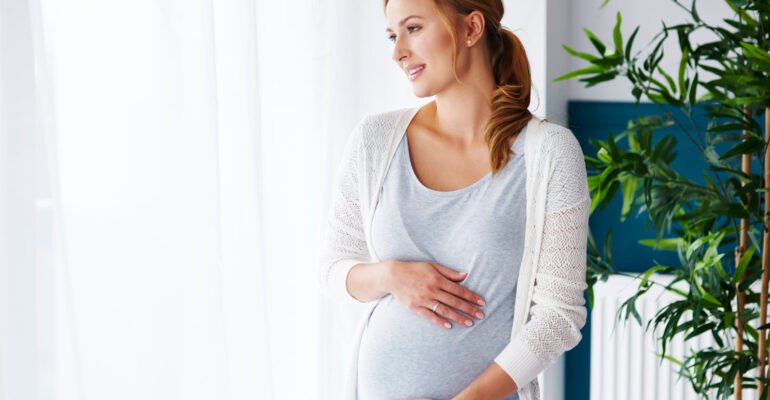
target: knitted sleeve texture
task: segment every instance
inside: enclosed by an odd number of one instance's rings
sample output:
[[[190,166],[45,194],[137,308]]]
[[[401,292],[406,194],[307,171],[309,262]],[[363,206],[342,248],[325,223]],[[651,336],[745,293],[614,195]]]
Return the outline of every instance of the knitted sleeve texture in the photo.
[[[363,304],[347,291],[346,282],[348,272],[355,264],[368,262],[370,258],[364,231],[362,208],[359,190],[361,182],[360,169],[363,155],[362,136],[366,127],[366,118],[356,125],[347,143],[335,175],[331,206],[324,231],[318,276],[322,292],[337,302]]]
[[[538,179],[547,179],[547,195],[541,248],[528,318],[520,333],[516,335],[495,360],[506,370],[520,388],[535,380],[540,372],[553,363],[560,354],[576,346],[582,338],[580,330],[584,326],[587,315],[584,298],[587,254],[586,252],[590,203],[585,163],[580,145],[572,132],[564,127],[553,126],[543,130],[546,135],[543,145],[555,165],[551,177],[538,175]]]

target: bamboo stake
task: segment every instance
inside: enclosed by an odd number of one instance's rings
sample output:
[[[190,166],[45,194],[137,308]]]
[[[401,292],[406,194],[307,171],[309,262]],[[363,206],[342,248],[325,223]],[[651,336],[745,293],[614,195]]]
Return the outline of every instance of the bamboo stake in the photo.
[[[743,348],[743,341],[742,336],[744,331],[742,318],[738,316],[735,321],[736,326],[735,351],[738,353],[742,352]],[[739,245],[735,251],[736,266],[738,264],[740,259],[745,251],[745,246],[744,231],[747,225],[744,218],[741,222]],[[740,373],[736,373],[734,381],[734,400],[742,400],[742,377]],[[739,290],[737,293],[737,314],[739,315],[743,312],[745,300],[745,294]],[[743,280],[743,278],[736,283],[736,291]],[[748,156],[744,154],[743,157]],[[743,171],[746,172],[745,168]]]
[[[764,224],[763,237],[762,262],[761,289],[760,300],[760,326],[765,325],[767,321],[768,287],[768,274],[770,267],[770,233],[768,230],[769,225],[766,221]],[[759,331],[758,353],[759,361],[759,376],[761,380],[766,378],[766,349],[767,331]],[[766,147],[764,166],[764,188],[770,187],[770,146]],[[770,141],[770,107],[765,107],[765,141]],[[764,213],[770,211],[770,193],[764,192]],[[761,400],[761,395],[764,388],[764,383],[760,380],[758,383],[758,397]],[[770,392],[765,398],[770,399]],[[764,220],[767,221],[765,214],[763,214]]]
[[[764,224],[764,228],[762,232],[762,291],[759,296],[759,326],[767,324],[767,275],[770,268],[770,235],[768,231],[767,212],[770,211],[770,192],[765,192],[765,207],[762,215]],[[765,385],[761,380],[765,380],[765,357],[767,353],[767,335],[766,330],[763,330],[759,332],[759,378],[761,379],[757,384],[757,396],[761,400],[762,392]],[[770,188],[770,146],[765,147],[765,188]],[[770,117],[770,109],[765,108],[765,143],[770,139],[770,135],[768,117]],[[770,392],[767,397],[770,399]]]
[[[741,292],[738,287],[744,279],[740,279],[736,284],[737,296],[737,312],[738,316],[735,321],[737,334],[735,340],[735,349],[737,353],[743,352],[743,340],[742,336],[744,331],[743,320],[740,316],[744,309],[745,299],[745,293]],[[740,225],[739,244],[735,251],[735,265],[737,266],[746,249],[748,240],[748,219],[742,219]],[[742,400],[742,373],[737,373],[734,380],[734,400]],[[742,170],[746,175],[751,176],[751,159],[750,154],[743,154],[741,159],[742,161]],[[747,193],[747,203],[750,203],[750,195]],[[742,134],[747,135],[750,133],[744,130]],[[747,113],[747,109],[744,107],[744,113]]]

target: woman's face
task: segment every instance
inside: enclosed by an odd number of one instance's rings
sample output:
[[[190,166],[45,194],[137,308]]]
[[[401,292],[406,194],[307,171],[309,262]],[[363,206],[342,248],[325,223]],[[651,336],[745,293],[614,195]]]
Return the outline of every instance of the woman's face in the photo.
[[[425,97],[432,96],[440,92],[453,83],[455,79],[452,70],[452,46],[456,46],[435,8],[432,0],[390,0],[386,8],[387,27],[386,32],[387,36],[393,43],[393,50],[392,57],[399,68],[412,83],[414,93],[418,97]],[[458,65],[457,74],[461,77],[460,61],[461,55],[458,48]]]

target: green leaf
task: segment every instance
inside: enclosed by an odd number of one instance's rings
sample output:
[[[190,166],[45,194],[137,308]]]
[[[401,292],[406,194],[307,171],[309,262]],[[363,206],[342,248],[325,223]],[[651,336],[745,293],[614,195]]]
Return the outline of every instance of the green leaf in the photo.
[[[706,291],[705,291],[697,278],[693,280],[702,298],[712,305],[714,306],[721,307],[722,305],[719,301]]]
[[[607,167],[599,176],[600,186],[606,186],[616,179],[616,177],[622,172],[618,169],[613,167]]]
[[[763,99],[759,97],[753,97],[749,96],[747,97],[740,97],[732,99],[727,99],[722,101],[723,104],[735,106],[748,106],[756,104],[762,102]]]
[[[603,147],[598,150],[597,154],[597,158],[604,162],[608,164],[612,163],[612,158],[608,152],[606,148]]]
[[[664,98],[668,104],[672,105],[678,108],[682,108],[684,107],[684,103],[682,99],[678,99],[672,96],[668,91],[665,91],[661,93]]]
[[[657,162],[659,157],[664,154],[668,153],[676,144],[676,140],[674,136],[668,135],[661,139],[656,145],[650,158],[650,161]]]
[[[572,55],[586,60],[590,62],[595,62],[598,58],[592,55],[574,50],[565,44],[561,45],[568,53]]]
[[[694,77],[693,82],[691,85],[689,95],[689,102],[692,106],[699,102],[698,101],[696,97],[697,90],[699,77],[697,72],[696,72]]]
[[[666,238],[661,240],[653,239],[642,239],[638,241],[639,244],[656,249],[667,251],[677,251],[680,244],[684,242],[682,238]]]
[[[745,21],[748,26],[752,28],[756,26],[757,21],[753,18],[744,10],[734,3],[738,3],[740,2],[731,0],[726,2],[731,9],[741,17],[741,19]]]
[[[600,55],[604,55],[606,51],[606,47],[600,39],[591,31],[587,28],[583,28],[583,30],[588,37],[591,42],[597,50]]]
[[[745,127],[744,123],[740,122],[730,122],[722,124],[711,126],[707,128],[707,132],[719,132],[742,131]]]
[[[617,146],[615,139],[615,137],[611,134],[609,134],[607,144],[608,144],[608,148],[612,157],[612,158],[617,160],[621,159],[623,154]]]
[[[587,83],[586,87],[591,87],[599,83],[611,80],[617,76],[617,72],[609,72],[586,78],[580,80]]]
[[[744,276],[744,273],[748,264],[756,249],[753,245],[747,249],[741,257],[734,273],[732,281],[734,285],[735,284],[742,280]]]
[[[669,267],[660,265],[657,265],[650,268],[643,273],[638,276],[637,278],[641,277],[642,278],[638,287],[642,288],[646,287],[648,281],[651,275],[658,271],[665,270],[669,269]]]
[[[691,15],[694,21],[697,23],[701,22],[701,19],[696,9],[696,0],[694,0],[692,1],[691,10]]]
[[[683,365],[682,361],[679,360],[669,355],[664,355],[661,353],[656,353],[656,355],[673,363],[677,365],[682,366]]]
[[[629,177],[624,183],[622,189],[623,201],[620,218],[621,222],[625,221],[631,210],[631,207],[633,204],[638,184],[638,179],[633,177]]]
[[[600,195],[601,201],[599,204],[599,209],[602,210],[611,202],[614,196],[617,191],[619,184],[618,180],[613,180],[609,186],[605,186],[601,191]]]
[[[770,54],[766,51],[746,42],[740,42],[740,44],[743,49],[743,53],[749,60],[759,64],[764,68],[766,73],[770,67]]]
[[[691,259],[692,255],[692,253],[698,249],[713,237],[713,235],[706,235],[708,236],[703,236],[697,239],[692,243],[689,245],[686,251],[686,257],[687,259]]]
[[[577,70],[571,72],[554,79],[554,81],[560,81],[574,78],[575,77],[595,73],[597,74],[605,71],[604,67],[596,65],[593,65],[588,67]]]
[[[720,347],[724,347],[724,343],[722,339],[716,330],[712,330],[711,333],[712,333],[712,337],[718,345]],[[732,324],[731,322],[726,325],[727,326],[732,326]]]
[[[694,330],[684,338],[684,341],[686,341],[693,338],[698,336],[703,333],[711,330],[716,328],[716,323],[712,322],[711,322],[704,324]]]
[[[676,93],[677,92],[677,88],[672,77],[668,74],[659,66],[658,65],[657,70],[661,75],[663,75],[669,85],[670,88],[672,93]],[[661,86],[663,85],[658,84]]]
[[[647,95],[654,103],[661,104],[667,104],[667,101],[662,97],[664,96],[657,95],[653,93],[647,93]]]
[[[626,60],[630,61],[630,59],[632,48],[633,43],[638,32],[640,27],[638,26],[637,26],[631,35],[626,45],[624,53],[625,53]]]
[[[678,81],[681,95],[682,99],[687,91],[687,88],[685,84],[685,74],[687,67],[689,59],[689,50],[685,47],[682,52],[682,57],[680,63],[678,77]]]
[[[724,160],[740,154],[749,154],[757,152],[764,148],[764,142],[763,140],[752,135],[745,135],[745,139],[740,143],[736,145],[720,157],[720,160]]]
[[[672,292],[684,298],[688,298],[688,294],[685,292],[670,285],[666,287],[666,289],[667,291]]]
[[[621,29],[622,17],[619,11],[616,16],[616,22],[615,26],[613,30],[613,40],[615,48],[615,53],[619,56],[617,57],[623,58],[623,47]]]
[[[589,214],[593,214],[596,208],[603,200],[603,196],[601,192],[602,191],[599,192],[594,194],[591,198],[591,206],[589,212]]]

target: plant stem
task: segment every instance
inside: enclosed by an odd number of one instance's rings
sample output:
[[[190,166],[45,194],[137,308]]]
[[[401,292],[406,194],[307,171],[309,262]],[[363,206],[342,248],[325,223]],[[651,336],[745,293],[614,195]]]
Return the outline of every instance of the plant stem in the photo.
[[[764,326],[767,322],[767,275],[770,268],[770,232],[768,232],[767,211],[770,210],[770,192],[765,192],[765,205],[762,222],[765,228],[762,233],[762,290],[759,296],[759,326]],[[758,346],[759,350],[759,380],[757,383],[757,397],[761,400],[762,392],[764,388],[765,370],[765,364],[767,336],[764,328],[759,331],[759,342]],[[770,187],[770,153],[770,146],[765,146],[765,188]],[[770,130],[768,126],[768,120],[765,118],[765,141],[770,140]],[[770,116],[770,109],[765,107],[765,117]]]
[[[735,349],[737,354],[743,351],[743,339],[742,335],[744,330],[742,314],[744,309],[745,299],[745,294],[739,288],[743,280],[742,276],[736,284],[737,299],[736,326],[737,333],[735,343]],[[748,220],[744,218],[740,222],[739,244],[735,252],[735,265],[737,266],[745,252],[748,239]],[[734,386],[734,396],[736,400],[742,400],[742,374],[739,370],[735,377]],[[742,172],[748,176],[751,176],[751,154],[743,154],[741,159],[742,161]],[[743,130],[743,136],[750,135],[750,132]],[[747,192],[747,203],[750,203],[750,194]],[[749,112],[744,106],[744,115]],[[760,360],[760,371],[763,367],[763,363]]]
[[[762,267],[761,284],[760,305],[760,326],[766,325],[767,320],[768,284],[768,269],[770,269],[770,232],[768,232],[768,224],[763,217],[763,224],[765,228],[763,232]],[[765,330],[759,330],[758,356],[759,361],[758,397],[761,400],[761,395],[764,388],[764,380],[766,377],[766,349],[767,335]],[[764,183],[766,188],[770,186],[770,146],[766,146],[764,169]],[[770,107],[765,107],[765,141],[770,140]],[[764,209],[766,213],[770,207],[770,193],[764,191]]]

